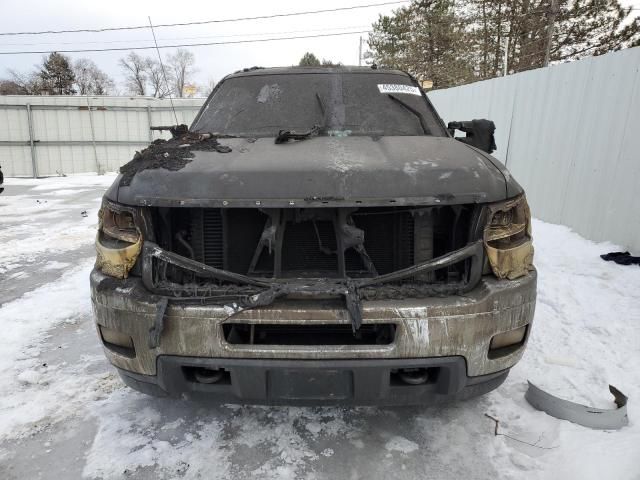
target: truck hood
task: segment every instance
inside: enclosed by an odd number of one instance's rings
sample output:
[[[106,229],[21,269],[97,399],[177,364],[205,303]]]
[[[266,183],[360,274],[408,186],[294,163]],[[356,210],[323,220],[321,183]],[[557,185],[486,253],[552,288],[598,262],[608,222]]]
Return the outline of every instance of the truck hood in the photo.
[[[276,145],[273,138],[247,139],[243,138],[221,139],[221,143],[232,148],[231,153],[193,150],[193,158],[178,170],[156,168],[138,171],[128,186],[114,186],[107,195],[121,203],[135,205],[212,207],[217,206],[240,207],[327,206],[332,205],[345,206],[422,204],[426,205],[491,202],[505,199],[519,193],[521,189],[496,160],[480,151],[447,137],[412,136],[378,138],[363,136],[338,137],[318,136],[306,140]]]

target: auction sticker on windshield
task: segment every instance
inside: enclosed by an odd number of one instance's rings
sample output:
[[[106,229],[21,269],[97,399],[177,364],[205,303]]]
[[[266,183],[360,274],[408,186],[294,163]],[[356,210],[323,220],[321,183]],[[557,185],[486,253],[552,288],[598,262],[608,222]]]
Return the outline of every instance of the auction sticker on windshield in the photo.
[[[420,91],[418,87],[408,85],[398,84],[378,84],[378,88],[380,92],[384,94],[395,93],[400,93],[416,95],[421,96]]]

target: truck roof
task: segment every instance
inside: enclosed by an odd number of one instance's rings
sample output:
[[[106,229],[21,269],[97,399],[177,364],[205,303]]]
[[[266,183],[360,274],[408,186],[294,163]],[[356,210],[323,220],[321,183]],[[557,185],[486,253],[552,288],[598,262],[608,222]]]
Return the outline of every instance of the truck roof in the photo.
[[[322,74],[345,73],[389,74],[395,74],[404,76],[408,76],[407,72],[391,69],[375,69],[368,66],[292,66],[288,67],[268,67],[270,68],[256,67],[247,68],[235,72],[226,78],[242,76],[267,75],[299,74]]]

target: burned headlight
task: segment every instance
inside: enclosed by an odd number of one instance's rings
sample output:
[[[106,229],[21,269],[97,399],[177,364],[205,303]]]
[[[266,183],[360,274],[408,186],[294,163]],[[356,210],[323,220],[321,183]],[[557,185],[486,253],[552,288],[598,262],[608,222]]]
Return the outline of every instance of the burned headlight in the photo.
[[[118,278],[127,278],[130,271],[133,267],[140,253],[142,244],[142,237],[139,230],[136,226],[132,212],[105,201],[99,212],[99,226],[95,244],[97,254],[95,267],[106,274]]]
[[[514,199],[490,205],[488,221],[484,233],[484,244],[490,266],[496,277],[513,279],[523,276],[533,269],[533,249],[531,233],[531,220],[530,211],[524,195],[520,195]]]

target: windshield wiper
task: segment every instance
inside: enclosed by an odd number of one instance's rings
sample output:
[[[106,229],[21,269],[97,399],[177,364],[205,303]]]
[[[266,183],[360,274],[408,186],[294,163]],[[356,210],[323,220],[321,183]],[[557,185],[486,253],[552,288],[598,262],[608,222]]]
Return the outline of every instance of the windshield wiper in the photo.
[[[292,130],[280,130],[275,140],[275,144],[279,144],[286,143],[290,140],[304,140],[316,135],[320,132],[320,125],[314,125],[311,129],[306,132],[301,132],[299,133]]]
[[[286,143],[290,140],[303,140],[319,134],[323,130],[326,128],[326,107],[320,95],[316,91],[315,96],[322,115],[321,123],[313,126],[309,131],[300,133],[290,130],[280,130],[275,140],[276,144]]]
[[[430,131],[426,124],[425,118],[424,118],[423,114],[406,103],[402,100],[391,94],[387,94],[388,97],[402,106],[407,110],[414,114],[418,119],[423,130],[425,134],[430,135]]]

